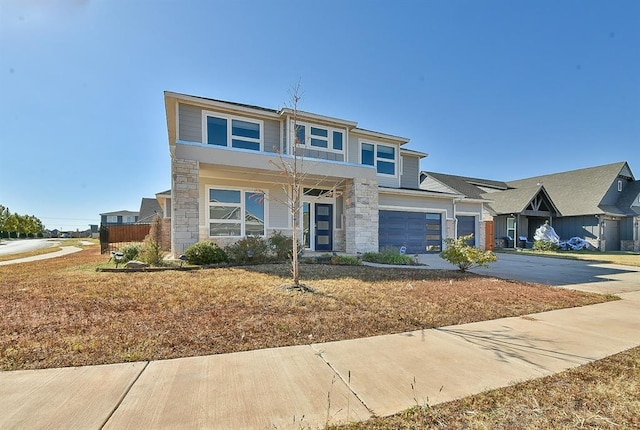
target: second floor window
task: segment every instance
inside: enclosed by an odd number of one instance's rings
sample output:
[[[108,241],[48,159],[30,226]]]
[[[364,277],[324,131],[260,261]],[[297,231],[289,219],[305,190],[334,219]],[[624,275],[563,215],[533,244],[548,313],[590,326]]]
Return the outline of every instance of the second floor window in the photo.
[[[221,116],[217,116],[212,114],[206,114],[205,128],[206,143],[212,145],[260,151],[262,146],[262,122],[243,118],[233,118]]]
[[[310,125],[311,124],[298,123],[296,126],[295,140],[297,145],[306,145],[311,149],[322,149],[337,152],[343,152],[343,145],[344,133],[341,131],[323,127]]]
[[[395,168],[396,164],[396,152],[395,147],[380,144],[368,143],[361,143],[361,164],[375,166],[379,174],[390,175],[396,176],[396,172]]]

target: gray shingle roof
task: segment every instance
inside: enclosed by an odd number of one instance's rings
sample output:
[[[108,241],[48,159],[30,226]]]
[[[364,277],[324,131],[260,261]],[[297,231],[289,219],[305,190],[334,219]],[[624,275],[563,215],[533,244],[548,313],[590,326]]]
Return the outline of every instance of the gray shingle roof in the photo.
[[[515,188],[528,188],[543,185],[562,216],[571,216],[597,214],[606,212],[605,208],[599,206],[605,195],[627,163],[625,161],[612,164],[529,178],[508,182],[509,186]]]
[[[126,210],[119,210],[121,211],[116,211],[101,213],[98,215],[103,216],[138,216],[139,212],[130,211]]]
[[[154,198],[142,198],[139,214],[138,222],[143,223],[151,223],[157,214],[162,214],[162,209],[158,201]]]
[[[494,201],[488,205],[497,214],[516,214],[524,211],[538,193],[548,194],[544,186],[536,186],[532,187],[528,187],[509,189],[504,191],[484,194],[483,197]],[[552,212],[555,208],[551,207]],[[551,204],[553,207],[553,200]]]
[[[625,189],[619,199],[618,198],[617,206],[620,210],[627,214],[631,213],[634,214],[640,214],[640,205],[632,206],[633,202],[638,203],[638,197],[640,194],[640,181],[635,181],[627,184]]]
[[[421,173],[428,176],[429,176],[469,198],[476,199],[493,199],[493,194],[490,196],[486,196],[485,191],[478,187],[478,185],[484,186],[501,190],[506,190],[508,187],[506,183],[498,181],[452,175],[434,172],[425,172],[427,171]]]

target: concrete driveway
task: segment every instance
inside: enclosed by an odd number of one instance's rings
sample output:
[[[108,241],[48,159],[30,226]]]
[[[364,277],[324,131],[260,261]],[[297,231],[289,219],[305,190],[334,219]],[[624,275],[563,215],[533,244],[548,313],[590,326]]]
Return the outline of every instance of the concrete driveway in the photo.
[[[563,286],[581,284],[600,284],[614,281],[624,291],[640,291],[640,267],[619,266],[588,261],[563,259],[518,254],[498,253],[498,261],[491,264],[488,269],[481,268],[473,269],[472,272],[506,279],[557,286]],[[420,261],[432,268],[456,270],[457,268],[439,257],[437,254],[425,254],[419,256]]]

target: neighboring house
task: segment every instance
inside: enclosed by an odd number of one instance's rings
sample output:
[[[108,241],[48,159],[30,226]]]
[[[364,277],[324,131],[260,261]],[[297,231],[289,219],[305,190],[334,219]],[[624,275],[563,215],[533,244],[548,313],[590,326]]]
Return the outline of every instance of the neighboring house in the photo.
[[[100,214],[101,220],[101,225],[112,225],[133,224],[137,222],[139,216],[139,212],[128,211],[123,209],[122,211],[118,211],[103,213]]]
[[[157,198],[142,198],[137,223],[144,224],[149,224],[153,222],[154,218],[158,215],[164,217],[164,213],[162,208]]]
[[[270,236],[275,230],[291,235],[293,227],[284,187],[285,181],[277,165],[281,158],[290,160],[294,148],[304,155],[304,185],[302,227],[304,248],[315,251],[340,251],[352,254],[377,250],[387,247],[405,247],[410,254],[442,250],[443,239],[456,236],[456,216],[467,217],[464,221],[476,235],[477,245],[484,247],[483,199],[467,198],[461,193],[422,190],[419,186],[420,160],[428,155],[404,148],[410,139],[359,128],[356,122],[302,111],[297,112],[297,127],[294,127],[294,111],[287,108],[278,110],[169,92],[164,92],[171,162],[172,187],[170,195],[161,192],[156,196],[171,222],[172,252],[179,253],[198,241],[209,240],[224,246],[250,235]]]
[[[484,195],[489,192],[503,191],[508,188],[504,182],[445,174],[441,173],[422,171],[420,174],[420,188],[428,191],[458,194],[462,196],[455,201],[460,202],[482,202],[482,212],[480,218],[480,223],[485,226],[484,237],[484,249],[492,249],[496,248],[493,219],[493,213],[489,206],[494,201],[490,198],[488,198]],[[472,222],[470,214],[456,210],[454,217],[456,223],[455,230],[457,236],[461,236],[476,232],[472,228]],[[481,244],[476,241],[477,246]]]
[[[496,242],[498,246],[518,247],[520,237],[525,237],[531,242],[537,228],[548,221],[563,240],[573,237],[583,238],[602,250],[640,250],[640,181],[636,181],[627,163],[620,162],[611,164],[506,182],[428,172],[422,172],[421,185],[424,189],[433,190],[447,189],[452,192],[458,192],[466,196],[488,200],[484,217],[493,217]],[[505,244],[505,238],[510,238]]]
[[[171,190],[167,190],[156,194],[156,198],[163,212],[163,216],[166,220],[171,218]]]
[[[626,161],[611,164],[541,176],[508,182],[509,186],[517,189],[543,187],[557,209],[558,215],[552,217],[553,226],[560,237],[566,239],[576,236],[587,240],[604,251],[629,250],[640,250],[638,225],[640,220],[640,187]],[[502,210],[504,218],[508,211]]]

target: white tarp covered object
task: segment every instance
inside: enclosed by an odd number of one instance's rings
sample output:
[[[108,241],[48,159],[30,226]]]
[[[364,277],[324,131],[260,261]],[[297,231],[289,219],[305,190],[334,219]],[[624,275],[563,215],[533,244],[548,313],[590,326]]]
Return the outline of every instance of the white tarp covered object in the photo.
[[[566,250],[584,250],[582,249],[594,250],[595,248],[591,243],[581,238],[577,237],[571,237],[568,241],[564,242],[559,242],[561,249]]]
[[[537,229],[534,236],[534,240],[539,241],[545,241],[555,243],[557,244],[561,241],[559,237],[556,233],[552,226],[551,227],[547,222]]]
[[[535,241],[548,241],[559,245],[562,250],[580,250],[587,249],[592,250],[596,248],[589,242],[579,237],[573,237],[566,241],[561,241],[552,226],[551,227],[547,222],[536,230],[534,237]]]

